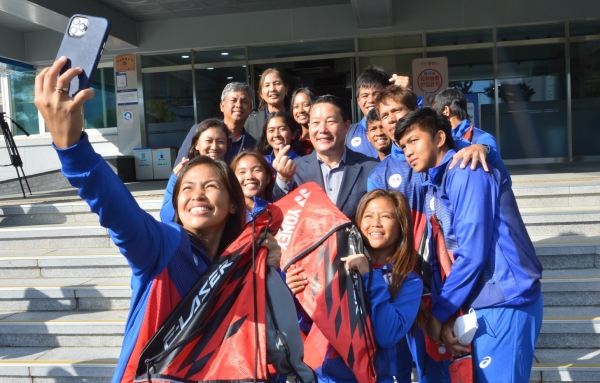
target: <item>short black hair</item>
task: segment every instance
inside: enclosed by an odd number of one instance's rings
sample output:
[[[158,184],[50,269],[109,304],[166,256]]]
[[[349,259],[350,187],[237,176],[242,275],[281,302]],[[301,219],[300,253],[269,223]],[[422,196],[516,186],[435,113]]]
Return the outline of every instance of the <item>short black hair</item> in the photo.
[[[315,99],[313,103],[313,107],[318,104],[323,103],[328,103],[334,105],[339,111],[342,117],[344,122],[351,119],[349,111],[344,101],[340,97],[330,94],[320,96]]]
[[[381,120],[377,112],[376,108],[372,108],[368,113],[366,117],[367,124],[368,123],[378,122],[381,121]]]
[[[451,113],[460,119],[464,120],[469,118],[467,111],[467,103],[466,99],[461,91],[455,88],[446,88],[438,93],[435,97],[432,106],[439,114],[443,114],[443,110],[447,105],[449,108]]]
[[[394,137],[397,142],[399,142],[403,136],[417,128],[429,133],[432,138],[441,130],[445,133],[446,139],[445,145],[450,149],[454,149],[455,145],[452,136],[452,128],[448,119],[444,116],[439,114],[432,108],[428,107],[424,107],[413,111],[406,115],[397,122]]]
[[[356,85],[356,97],[358,97],[360,92],[361,87],[368,88],[373,88],[379,86],[385,87],[391,84],[389,74],[387,74],[383,68],[376,66],[368,66],[360,75],[357,80]]]

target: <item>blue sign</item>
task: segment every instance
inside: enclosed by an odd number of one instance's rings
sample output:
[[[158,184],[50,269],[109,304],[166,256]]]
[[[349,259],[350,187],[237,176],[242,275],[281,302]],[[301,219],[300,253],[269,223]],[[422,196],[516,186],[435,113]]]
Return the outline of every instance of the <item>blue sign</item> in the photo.
[[[473,94],[464,94],[467,101],[467,110],[471,123],[475,125],[476,127],[481,129],[480,113],[480,109],[479,94],[474,92]]]

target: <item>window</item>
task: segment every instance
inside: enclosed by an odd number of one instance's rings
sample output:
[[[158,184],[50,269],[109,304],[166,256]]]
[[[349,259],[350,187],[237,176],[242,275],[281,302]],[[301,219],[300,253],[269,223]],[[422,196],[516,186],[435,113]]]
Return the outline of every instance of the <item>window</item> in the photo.
[[[354,42],[353,38],[348,40],[326,41],[301,43],[272,46],[250,47],[248,49],[249,60],[264,59],[270,59],[290,57],[305,55],[317,55],[339,53],[350,52],[354,52]]]
[[[598,144],[600,140],[600,131],[598,124],[600,117],[600,40],[586,42],[572,43],[570,52],[571,56],[572,121],[573,131],[573,156],[584,156],[599,155]]]
[[[422,47],[422,37],[421,33],[416,35],[391,36],[389,37],[365,38],[358,39],[358,51],[373,51],[397,49],[416,48]]]
[[[112,67],[105,67],[103,68],[97,68],[94,75],[91,87],[94,91],[95,95],[93,99],[86,101],[84,105],[84,128],[87,129],[93,128],[97,129],[117,126],[116,115],[116,105],[114,79],[114,71]]]
[[[482,29],[478,30],[457,31],[436,33],[427,33],[426,37],[427,47],[443,46],[485,43],[489,43],[493,42],[493,38],[492,29]]]
[[[38,111],[34,104],[34,85],[36,72],[20,72],[14,71],[8,76],[11,98],[11,118],[19,124],[30,134],[39,134],[39,126]],[[20,130],[13,127],[13,135],[25,135]]]
[[[192,79],[192,73],[189,69],[185,71],[178,71],[143,74],[144,103],[147,134],[147,143],[149,147],[166,146],[179,147],[194,123],[194,113]]]
[[[489,48],[487,49],[455,50],[449,51],[439,51],[428,53],[428,57],[446,57],[448,60],[449,86],[457,88],[465,95],[468,104],[472,104],[472,123],[479,128],[495,136],[496,135],[495,122],[495,110],[493,94],[494,75],[493,62],[493,49]]]
[[[568,145],[565,58],[565,44],[548,44],[544,45],[529,45],[498,48],[499,104],[502,157],[506,159],[525,158],[564,157],[568,156]]]

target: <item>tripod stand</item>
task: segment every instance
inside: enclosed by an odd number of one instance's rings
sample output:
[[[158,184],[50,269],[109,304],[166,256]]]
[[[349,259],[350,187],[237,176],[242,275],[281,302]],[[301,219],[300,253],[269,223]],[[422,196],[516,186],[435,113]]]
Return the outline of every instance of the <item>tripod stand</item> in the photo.
[[[27,136],[30,135],[23,127],[13,120],[6,116],[5,112],[0,112],[0,126],[5,140],[7,151],[8,149],[11,162],[12,163],[0,166],[14,166],[19,180],[23,195],[23,198],[26,198],[19,169],[20,169],[29,191],[30,195],[32,195],[30,187],[23,169],[23,163],[19,153],[11,131],[7,121],[8,120],[12,121],[13,124]]]

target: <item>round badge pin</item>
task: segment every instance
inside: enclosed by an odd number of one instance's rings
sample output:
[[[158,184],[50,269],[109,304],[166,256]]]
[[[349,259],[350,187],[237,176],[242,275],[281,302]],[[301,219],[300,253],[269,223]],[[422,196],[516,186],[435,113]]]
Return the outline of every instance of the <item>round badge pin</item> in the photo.
[[[400,174],[393,174],[393,175],[389,177],[388,182],[389,186],[393,188],[396,188],[400,186],[402,182],[402,176],[401,178]]]

